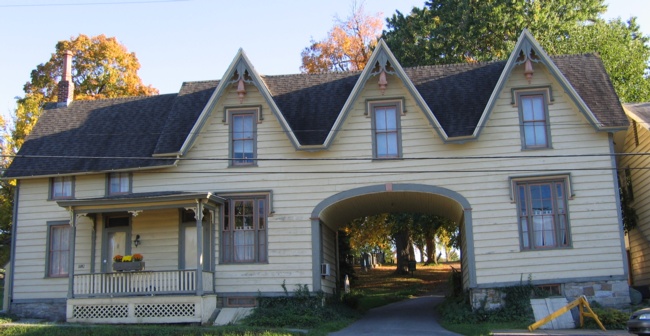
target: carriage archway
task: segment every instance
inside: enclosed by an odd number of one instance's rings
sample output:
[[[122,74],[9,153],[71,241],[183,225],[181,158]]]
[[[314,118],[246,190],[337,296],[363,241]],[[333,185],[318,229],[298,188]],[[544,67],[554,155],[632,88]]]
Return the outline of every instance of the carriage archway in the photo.
[[[312,237],[313,287],[315,291],[321,290],[321,279],[320,275],[322,234],[322,225],[327,226],[334,231],[356,218],[389,212],[416,212],[446,217],[458,223],[461,234],[461,259],[464,288],[474,287],[476,283],[472,227],[472,210],[470,204],[465,197],[455,191],[445,188],[422,184],[393,184],[389,183],[356,188],[344,191],[331,196],[319,203],[314,209],[311,216],[312,224]]]

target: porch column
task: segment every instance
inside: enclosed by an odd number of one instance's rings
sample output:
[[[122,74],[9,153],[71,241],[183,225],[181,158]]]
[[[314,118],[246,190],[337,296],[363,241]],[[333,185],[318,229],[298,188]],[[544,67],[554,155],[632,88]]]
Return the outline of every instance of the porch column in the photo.
[[[199,200],[197,200],[197,204],[195,216],[196,221],[197,243],[196,245],[197,249],[197,262],[196,285],[196,292],[197,296],[203,295],[203,281],[202,277],[203,265],[203,231],[202,227],[203,211],[203,203]]]
[[[68,294],[67,296],[69,299],[74,297],[74,291],[73,293],[74,285],[74,271],[75,249],[76,226],[77,216],[75,212],[70,209],[70,215],[71,217],[70,222],[69,245],[69,250],[68,271],[69,275],[68,288]]]

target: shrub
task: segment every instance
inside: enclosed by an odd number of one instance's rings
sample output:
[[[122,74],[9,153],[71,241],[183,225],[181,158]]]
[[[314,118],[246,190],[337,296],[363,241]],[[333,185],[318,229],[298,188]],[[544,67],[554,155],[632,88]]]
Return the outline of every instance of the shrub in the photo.
[[[606,329],[611,330],[622,330],[626,329],[626,324],[630,317],[630,313],[625,312],[612,308],[602,308],[599,304],[595,304],[591,303],[590,306],[599,319]],[[599,327],[593,318],[585,318],[585,323],[584,327],[590,329],[598,329]]]

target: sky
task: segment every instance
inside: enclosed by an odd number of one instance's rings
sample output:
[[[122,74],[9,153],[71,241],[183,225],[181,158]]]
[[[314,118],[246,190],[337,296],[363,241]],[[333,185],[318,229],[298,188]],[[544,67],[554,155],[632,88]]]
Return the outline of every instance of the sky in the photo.
[[[102,34],[116,38],[131,52],[135,52],[141,66],[139,74],[145,85],[151,85],[159,90],[161,94],[178,92],[183,82],[220,79],[241,47],[261,75],[298,74],[301,62],[300,53],[311,41],[324,39],[338,17],[345,19],[351,12],[353,0],[314,1],[310,0],[27,0],[0,0],[0,108],[0,114],[8,118],[15,108],[15,97],[23,97],[22,87],[29,79],[30,73],[37,65],[47,62],[54,51],[57,41],[68,40],[81,34],[92,36]],[[620,17],[626,20],[635,15],[644,35],[650,35],[650,0],[606,0],[608,10],[604,17],[608,19]],[[396,10],[407,14],[414,6],[422,8],[425,0],[366,0],[364,6],[368,14],[382,13],[382,17],[392,16]]]

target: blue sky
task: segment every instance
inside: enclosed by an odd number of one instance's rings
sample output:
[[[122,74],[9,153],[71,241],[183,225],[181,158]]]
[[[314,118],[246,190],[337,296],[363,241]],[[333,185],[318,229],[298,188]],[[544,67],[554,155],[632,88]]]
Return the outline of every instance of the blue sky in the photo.
[[[299,73],[300,53],[312,39],[323,39],[332,26],[336,15],[344,19],[351,12],[352,0],[309,1],[305,0],[239,0],[235,1],[217,0],[0,0],[0,114],[9,116],[15,107],[15,97],[23,95],[22,87],[29,79],[30,72],[39,64],[48,61],[57,41],[69,39],[81,33],[91,36],[102,34],[115,37],[139,58],[141,66],[139,74],[145,84],[151,84],[162,93],[177,92],[183,81],[220,79],[239,48],[243,48],[258,72],[267,75]],[[637,16],[643,33],[650,36],[650,7],[647,0],[608,0],[609,8],[605,18]],[[365,0],[366,13],[383,13],[382,17],[391,16],[397,9],[406,14],[413,6],[422,7],[425,0]]]

